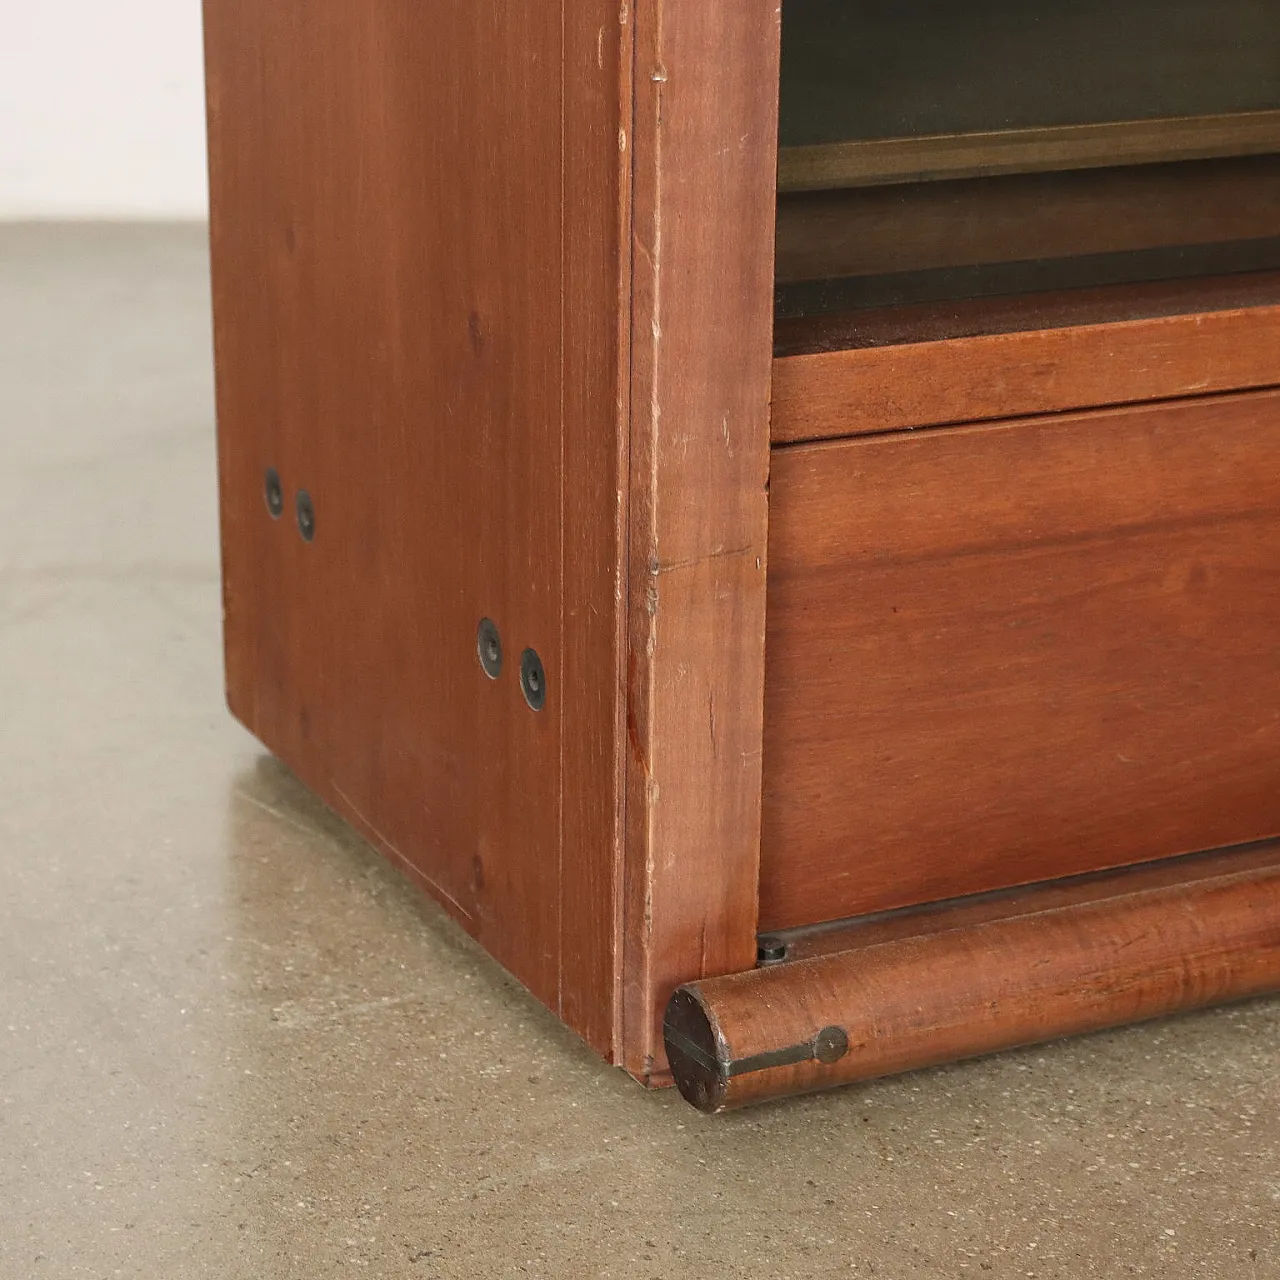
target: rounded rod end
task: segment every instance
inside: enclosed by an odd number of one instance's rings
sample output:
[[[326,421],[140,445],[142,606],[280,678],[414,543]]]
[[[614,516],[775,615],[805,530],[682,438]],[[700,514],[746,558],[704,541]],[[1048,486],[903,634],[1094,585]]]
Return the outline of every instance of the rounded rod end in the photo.
[[[727,1053],[694,986],[684,986],[676,990],[668,1004],[663,1023],[665,1045],[669,1064],[679,1092],[686,1101],[704,1113],[714,1114],[724,1109],[729,1077]]]

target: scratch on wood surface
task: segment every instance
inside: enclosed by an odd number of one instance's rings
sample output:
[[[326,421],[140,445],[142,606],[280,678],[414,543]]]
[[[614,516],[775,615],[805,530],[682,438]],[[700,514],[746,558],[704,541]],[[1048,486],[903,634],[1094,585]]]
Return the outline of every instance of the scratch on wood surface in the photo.
[[[663,86],[666,80],[666,72],[659,62],[653,73],[653,122],[652,136],[653,191],[648,244],[639,236],[635,237],[637,256],[646,270],[651,308],[649,316],[649,400],[648,447],[640,456],[647,461],[645,516],[647,526],[645,547],[651,563],[657,559],[661,471],[662,293],[664,171],[663,166]],[[657,831],[660,791],[652,774],[651,739],[641,744],[645,778],[644,817],[645,884],[644,933],[647,940],[653,938],[653,887],[656,879]],[[650,678],[658,640],[659,593],[656,582],[650,581],[644,594],[644,645],[646,676],[640,683],[640,692],[650,706],[643,720],[646,736],[652,733],[655,682]],[[661,49],[663,9],[660,1],[655,8],[658,44]]]
[[[717,723],[716,718],[715,695],[714,688],[708,692],[708,708],[710,736],[713,758],[718,759]]]
[[[652,939],[654,930],[654,888],[656,883],[657,845],[653,828],[660,795],[660,787],[656,780],[649,775],[646,779],[646,798],[649,829],[647,834],[645,854],[645,886],[644,933],[646,941],[645,952],[649,954],[648,941]]]
[[[650,391],[649,506],[650,534],[655,558],[657,552],[658,504],[660,489],[660,452],[659,448],[661,421],[662,322],[663,184],[662,91],[660,87],[655,92],[656,125],[653,136],[654,160],[654,194],[652,216],[652,238],[648,253],[652,284],[652,310],[650,320],[651,346]],[[656,624],[657,604],[656,593],[651,593],[649,612],[651,631]],[[665,71],[660,80],[655,73],[654,79],[660,84],[665,82]],[[661,21],[661,7],[657,15]]]
[[[725,559],[738,558],[756,554],[754,545],[730,549],[715,548],[704,554],[684,559],[664,563],[655,557],[650,560],[649,569],[650,575],[655,578],[675,571]]]

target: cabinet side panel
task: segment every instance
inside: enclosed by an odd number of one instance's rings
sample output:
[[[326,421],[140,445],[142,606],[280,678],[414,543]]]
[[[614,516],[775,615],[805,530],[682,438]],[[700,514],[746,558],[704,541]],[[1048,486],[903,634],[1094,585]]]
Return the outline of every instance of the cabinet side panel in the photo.
[[[605,1053],[613,1052],[618,689],[615,345],[583,336],[607,329],[617,307],[619,242],[615,127],[606,148],[566,110],[600,93],[616,119],[616,65],[589,60],[599,85],[587,86],[583,45],[605,27],[604,6],[453,0],[425,7],[413,0],[206,0],[206,17],[228,688],[232,709],[298,775],[432,892],[502,963]],[[534,649],[545,667],[546,707],[531,711],[521,691],[521,656]],[[498,624],[505,655],[499,678],[487,677],[476,653],[480,619]],[[273,520],[262,495],[265,470],[279,471],[285,511]],[[314,506],[314,539],[300,537],[294,502],[304,489]],[[580,186],[567,214],[565,187]]]
[[[641,1075],[665,1071],[658,1025],[661,1007],[675,985],[692,977],[741,970],[754,962],[758,883],[763,655],[779,33],[778,6],[770,0],[675,4],[645,0],[636,6],[632,394],[630,480],[630,629],[627,810],[625,1051],[628,1067]]]

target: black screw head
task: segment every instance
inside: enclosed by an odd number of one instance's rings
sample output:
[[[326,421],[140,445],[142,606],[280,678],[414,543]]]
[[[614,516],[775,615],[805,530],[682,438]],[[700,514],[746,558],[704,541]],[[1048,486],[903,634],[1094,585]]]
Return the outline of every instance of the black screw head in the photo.
[[[546,674],[541,660],[534,649],[526,649],[522,655],[521,672],[521,684],[525,699],[530,708],[535,711],[541,711],[546,703],[547,689]]]
[[[822,1029],[815,1038],[813,1051],[815,1059],[823,1064],[830,1065],[839,1061],[848,1054],[850,1047],[847,1033],[844,1028],[837,1026],[829,1026]]]
[[[303,490],[298,493],[296,501],[296,510],[298,529],[304,541],[311,542],[315,536],[316,523],[314,506],[308,491]]]
[[[277,519],[282,515],[284,507],[284,492],[278,472],[274,468],[270,468],[265,471],[264,484],[264,495],[268,511],[273,519]]]
[[[788,952],[787,943],[780,938],[769,936],[762,936],[758,941],[757,961],[760,966],[782,963],[786,960]]]
[[[486,617],[480,621],[477,633],[477,652],[482,669],[489,678],[495,680],[499,678],[503,664],[503,653],[500,635],[496,624]]]

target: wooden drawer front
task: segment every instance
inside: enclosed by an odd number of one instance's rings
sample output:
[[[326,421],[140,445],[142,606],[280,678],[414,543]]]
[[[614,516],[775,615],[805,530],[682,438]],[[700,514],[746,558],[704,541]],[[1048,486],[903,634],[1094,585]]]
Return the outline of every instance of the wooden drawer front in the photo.
[[[1280,835],[1280,392],[1255,393],[775,450],[772,473],[761,928],[783,928]]]

